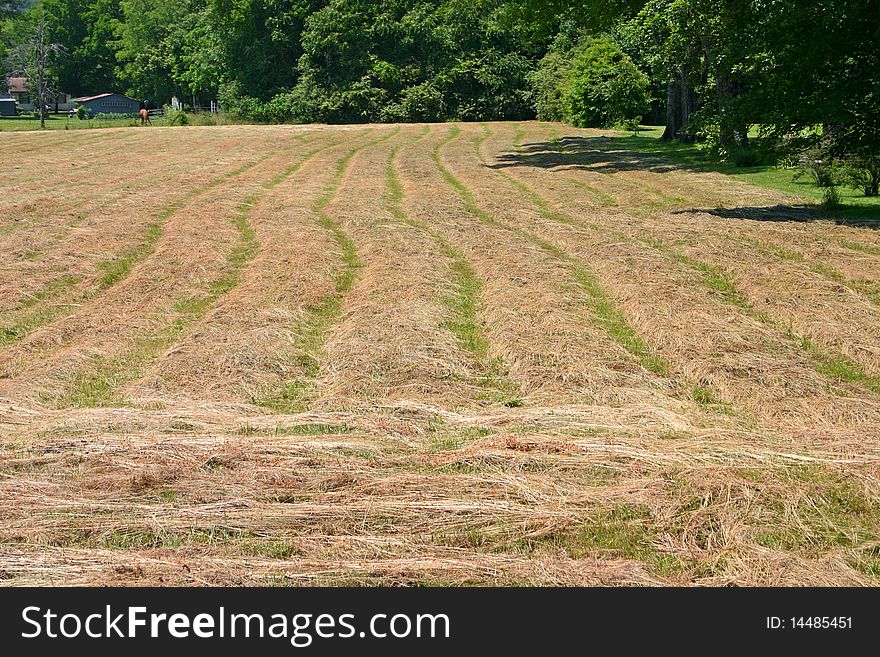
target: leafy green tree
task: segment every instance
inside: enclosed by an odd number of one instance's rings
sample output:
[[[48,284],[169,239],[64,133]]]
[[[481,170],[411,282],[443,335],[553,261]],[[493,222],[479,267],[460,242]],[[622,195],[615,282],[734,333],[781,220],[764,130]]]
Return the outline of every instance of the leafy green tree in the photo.
[[[7,63],[10,52],[15,46],[23,42],[26,35],[30,33],[31,13],[26,11],[29,3],[25,0],[3,0],[0,4],[0,67],[3,73],[7,72]],[[6,90],[6,78],[4,74],[0,80],[0,90]]]
[[[213,31],[208,0],[121,0],[122,19],[117,26],[117,74],[126,87],[126,93],[158,103],[165,103],[173,96],[189,99],[194,103],[215,98],[217,90],[223,79],[222,60],[218,34]]]
[[[647,94],[648,79],[635,65],[630,58],[606,38],[591,39],[584,47],[578,49],[572,59],[569,78],[565,88],[568,116],[574,124],[583,127],[608,127],[637,120],[648,108],[649,98]]]
[[[753,60],[752,70],[757,82],[743,96],[743,105],[762,126],[765,133],[781,145],[797,148],[804,144],[819,142],[829,155],[845,160],[871,178],[880,152],[880,0],[770,0],[750,33],[753,46],[761,55]],[[862,186],[869,193],[874,193],[874,184]]]
[[[537,70],[531,75],[537,116],[544,120],[566,121],[582,127],[607,127],[635,122],[647,111],[649,105],[648,78],[618,46],[606,37],[583,40],[563,33],[559,35],[550,50],[541,61]]]
[[[47,23],[49,38],[63,47],[68,54],[54,64],[53,71],[60,87],[64,92],[75,95],[113,91],[117,85],[116,72],[116,56],[114,40],[115,28],[121,16],[119,0],[43,0],[39,6],[42,15]]]
[[[262,99],[266,99],[292,86],[296,80],[296,64],[302,54],[301,36],[306,19],[325,4],[323,0],[208,0],[209,18],[218,57],[222,67],[224,82],[233,85],[236,94]]]

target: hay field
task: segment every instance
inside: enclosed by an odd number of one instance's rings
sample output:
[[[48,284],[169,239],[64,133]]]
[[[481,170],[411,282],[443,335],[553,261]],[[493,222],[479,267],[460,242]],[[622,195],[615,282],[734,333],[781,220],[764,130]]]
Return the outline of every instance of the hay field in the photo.
[[[880,233],[802,217],[782,207],[798,199],[612,148],[600,133],[543,122],[390,126],[237,126],[0,134],[0,584],[9,585],[878,585],[880,581]]]

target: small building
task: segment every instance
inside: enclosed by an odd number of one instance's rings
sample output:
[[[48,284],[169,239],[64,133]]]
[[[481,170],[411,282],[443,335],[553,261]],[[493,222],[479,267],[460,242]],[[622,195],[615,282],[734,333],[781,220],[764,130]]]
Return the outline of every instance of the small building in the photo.
[[[129,114],[134,115],[138,114],[141,105],[139,101],[119,93],[104,93],[96,95],[73,99],[76,106],[81,105],[94,114]]]
[[[6,80],[9,95],[18,103],[21,105],[29,104],[31,101],[27,89],[27,82],[25,77],[11,77]]]
[[[6,98],[0,97],[0,116],[17,116],[17,112],[16,101],[12,98]]]
[[[34,104],[35,100],[28,90],[27,78],[23,77],[9,77],[6,81],[9,95],[17,102],[19,110],[29,112],[36,110]],[[51,94],[48,99],[49,111],[57,113],[67,111],[71,105],[70,96],[63,93]]]

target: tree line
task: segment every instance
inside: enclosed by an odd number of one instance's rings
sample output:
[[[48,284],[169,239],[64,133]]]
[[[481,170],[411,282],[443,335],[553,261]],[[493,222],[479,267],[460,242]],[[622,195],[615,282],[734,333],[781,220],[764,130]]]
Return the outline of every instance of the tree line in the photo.
[[[742,164],[821,149],[819,160],[844,159],[861,167],[865,192],[877,194],[880,170],[880,0],[384,0],[3,0],[0,4],[0,58],[27,39],[39,21],[63,54],[53,60],[50,71],[62,91],[75,95],[117,90],[160,104],[175,96],[197,106],[218,98],[227,110],[251,121],[339,122],[476,120],[541,118],[588,126],[634,125],[647,118],[666,125],[664,138],[702,142],[716,157]]]

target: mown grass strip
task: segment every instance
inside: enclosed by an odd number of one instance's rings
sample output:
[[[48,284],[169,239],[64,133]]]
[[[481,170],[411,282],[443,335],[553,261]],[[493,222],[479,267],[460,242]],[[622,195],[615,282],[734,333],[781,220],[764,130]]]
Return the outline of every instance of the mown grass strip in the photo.
[[[296,355],[293,360],[301,372],[301,376],[283,382],[278,389],[265,396],[254,396],[251,401],[255,404],[281,413],[294,413],[306,410],[313,385],[312,381],[318,376],[327,331],[337,320],[341,312],[345,295],[349,292],[362,265],[355,243],[334,218],[327,213],[326,209],[336,195],[348,166],[353,157],[362,150],[393,137],[399,133],[400,127],[384,135],[352,148],[337,162],[332,179],[312,208],[318,217],[318,224],[330,234],[342,252],[341,265],[335,273],[334,294],[328,296],[319,304],[308,309],[306,317],[295,330]]]
[[[514,186],[527,194],[540,209],[542,216],[547,219],[612,235],[621,240],[645,244],[667,257],[701,274],[703,285],[714,292],[720,300],[737,308],[745,314],[783,335],[811,358],[816,371],[835,383],[849,383],[859,385],[880,395],[880,377],[867,374],[860,365],[842,355],[816,346],[808,337],[799,335],[790,327],[782,326],[768,314],[754,308],[744,293],[738,289],[729,273],[722,267],[683,254],[662,241],[648,236],[632,237],[621,231],[574,218],[555,211],[543,197],[522,182],[499,170],[499,173]],[[814,271],[841,283],[842,275],[818,263],[814,263]],[[804,256],[778,246],[775,254],[784,259],[802,261]],[[705,396],[696,388],[693,397],[696,401]]]
[[[97,263],[97,269],[103,273],[97,280],[94,288],[65,303],[59,302],[66,292],[80,281],[68,276],[50,282],[28,300],[8,313],[16,315],[12,322],[0,327],[0,347],[23,339],[32,332],[50,323],[75,308],[90,301],[128,277],[137,265],[154,253],[162,234],[162,226],[168,218],[192,200],[211,189],[247,172],[275,154],[270,152],[251,162],[188,192],[184,196],[168,205],[157,216],[158,221],[149,224],[144,238],[139,244],[116,257]],[[20,314],[19,310],[31,309],[29,313]]]
[[[787,338],[796,347],[807,354],[813,362],[814,369],[834,383],[847,383],[859,385],[876,394],[880,394],[880,377],[867,374],[860,365],[841,354],[815,345],[809,337],[800,335],[790,326],[782,325],[767,313],[754,308],[744,293],[737,288],[730,275],[721,267],[681,254],[659,240],[639,237],[638,241],[651,246],[672,259],[685,265],[703,274],[703,285],[717,293],[720,300],[734,306],[747,315]],[[822,268],[810,268],[823,275]]]
[[[61,398],[53,401],[54,405],[61,408],[111,406],[124,403],[117,391],[121,386],[135,379],[140,375],[143,365],[153,359],[157,353],[167,348],[180,338],[188,328],[203,318],[218,299],[238,286],[244,266],[257,255],[259,245],[256,235],[248,220],[250,212],[265,192],[269,191],[298,170],[306,161],[319,152],[336,145],[338,141],[309,151],[297,162],[285,170],[285,175],[276,177],[262,185],[262,191],[253,194],[242,201],[232,222],[238,233],[238,241],[227,256],[227,271],[211,282],[206,293],[181,299],[173,307],[173,319],[162,328],[135,341],[134,345],[123,353],[112,358],[93,357],[89,367],[78,370],[73,376]]]
[[[873,255],[880,255],[880,248],[862,244],[862,243],[852,241],[841,238],[836,241],[841,246],[848,249]]]
[[[338,425],[333,425],[321,423],[311,423],[306,424],[287,426],[279,426],[268,428],[257,428],[246,425],[234,431],[234,434],[248,436],[255,435],[274,436],[304,436],[327,435],[338,435],[351,433],[355,430],[346,424]]]
[[[547,240],[526,231],[517,230],[551,255],[569,264],[579,287],[588,294],[588,304],[597,320],[611,338],[637,359],[645,369],[661,376],[668,376],[672,368],[668,361],[653,351],[629,323],[598,283],[596,277],[565,251]],[[503,171],[495,170],[505,181],[527,197],[538,209],[543,218],[559,223],[601,232],[609,232],[624,241],[632,241],[625,233],[611,229],[606,229],[594,223],[580,220],[555,210],[546,199],[519,180]],[[728,415],[735,415],[734,407],[704,383],[696,383],[687,386],[687,397],[708,411]],[[718,292],[732,293],[733,289],[720,270],[713,270],[706,266],[704,274]],[[484,133],[474,140],[477,156],[483,164],[487,164],[479,147],[489,135],[489,128],[484,125]]]
[[[11,321],[7,320],[0,328],[0,346],[20,340],[30,332],[70,310],[76,304],[50,303],[66,295],[67,291],[81,281],[78,277],[66,275],[52,281],[20,303],[13,309],[2,314],[12,317]]]
[[[860,295],[875,305],[880,306],[880,292],[875,285],[870,282],[851,279],[842,273],[823,262],[810,260],[800,252],[778,246],[764,240],[741,238],[741,240],[756,250],[771,254],[778,259],[803,265],[811,271],[836,284],[844,287],[855,293]],[[726,239],[726,235],[718,234],[722,239]]]
[[[233,222],[239,234],[239,241],[227,257],[228,270],[224,275],[212,281],[206,294],[186,298],[179,301],[173,306],[174,318],[167,326],[135,341],[132,347],[121,354],[111,358],[96,356],[92,358],[89,367],[80,369],[75,373],[61,398],[52,402],[56,408],[116,406],[124,403],[117,389],[140,376],[143,365],[153,359],[157,353],[173,344],[189,327],[202,318],[219,298],[238,285],[243,267],[257,253],[258,245],[254,231],[248,224],[247,214],[255,202],[253,197],[243,202]]]
[[[388,206],[395,219],[428,233],[437,243],[442,253],[449,261],[452,274],[452,292],[441,299],[450,314],[441,327],[452,333],[461,349],[470,354],[481,375],[473,382],[492,391],[491,399],[509,407],[520,406],[522,402],[518,386],[509,378],[502,358],[489,358],[489,341],[485,334],[485,328],[478,318],[483,306],[480,300],[483,283],[462,253],[452,245],[441,233],[426,222],[410,218],[402,208],[404,193],[394,165],[395,158],[404,145],[400,144],[390,152],[386,168],[386,182],[389,192]],[[427,128],[420,133],[420,138],[429,133]]]
[[[570,184],[596,197],[600,204],[605,207],[614,207],[618,206],[618,202],[615,197],[603,191],[580,180],[573,178],[566,178],[565,181]]]
[[[460,195],[468,212],[485,223],[501,228],[522,236],[544,251],[563,262],[570,268],[579,287],[585,294],[584,301],[596,318],[600,326],[605,329],[609,337],[634,356],[644,369],[659,375],[667,375],[671,368],[669,363],[653,351],[628,322],[601,286],[594,274],[566,252],[549,241],[529,231],[513,227],[496,220],[476,205],[473,194],[443,165],[440,156],[440,149],[457,137],[461,131],[455,125],[450,131],[446,139],[436,145],[432,154],[435,164],[443,177]],[[517,180],[518,188],[529,193],[543,213],[554,213],[547,203]],[[474,142],[479,154],[479,141]]]

